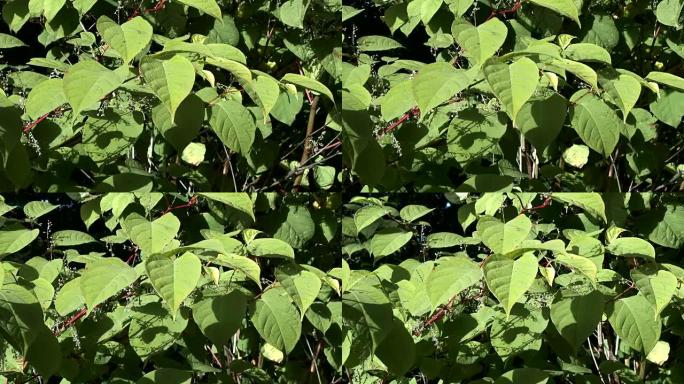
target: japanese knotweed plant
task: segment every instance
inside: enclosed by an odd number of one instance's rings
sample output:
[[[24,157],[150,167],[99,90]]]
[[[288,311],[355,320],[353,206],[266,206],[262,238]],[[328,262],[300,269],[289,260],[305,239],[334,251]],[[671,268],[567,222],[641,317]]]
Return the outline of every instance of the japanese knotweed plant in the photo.
[[[113,193],[101,195],[50,194],[45,201],[37,196],[6,195],[1,204],[0,247],[0,383],[138,383],[142,384],[241,383],[325,383],[334,381],[340,366],[341,328],[340,282],[334,270],[339,269],[339,242],[335,210],[341,201],[333,195],[294,195],[283,199],[273,194],[211,193],[188,196],[154,193]]]
[[[682,122],[684,99],[684,25],[682,0],[401,0],[389,2],[347,2],[343,8],[345,58],[342,71],[343,101],[344,162],[351,174],[344,181],[360,190],[405,191],[442,190],[472,192],[497,191],[513,184],[526,191],[676,191],[682,189],[684,169]]]
[[[258,191],[279,187],[288,189],[327,190],[335,183],[339,167],[339,148],[335,93],[340,80],[340,3],[334,1],[272,0],[243,1],[225,0],[127,0],[113,1],[83,0],[67,1],[3,0],[0,27],[0,183],[6,192],[31,186],[42,191],[187,191],[191,188],[215,191]]]
[[[342,361],[354,383],[461,383],[530,384],[553,383],[681,383],[684,365],[680,351],[683,346],[684,271],[681,259],[684,242],[684,198],[679,195],[568,193],[492,193],[477,195],[456,193],[443,195],[411,194],[352,198],[344,205],[342,224],[343,240],[342,294],[343,332]]]

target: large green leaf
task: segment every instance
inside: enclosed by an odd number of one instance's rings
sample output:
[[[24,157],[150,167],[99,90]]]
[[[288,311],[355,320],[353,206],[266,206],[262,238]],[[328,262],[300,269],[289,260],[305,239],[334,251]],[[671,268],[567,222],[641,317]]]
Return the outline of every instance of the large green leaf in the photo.
[[[523,57],[509,65],[497,58],[488,59],[483,65],[483,70],[485,77],[493,92],[501,102],[512,121],[516,123],[516,118],[518,113],[524,104],[531,98],[535,91],[539,81],[539,70],[534,62],[528,58]]]
[[[641,84],[633,77],[628,75],[616,73],[615,78],[600,77],[599,82],[606,91],[611,100],[621,109],[623,116],[623,121],[626,121],[629,113],[636,104],[641,94]]]
[[[224,100],[212,106],[211,112],[210,123],[211,128],[215,131],[219,138],[229,149],[242,155],[247,156],[254,142],[256,133],[256,127],[253,116],[243,105],[235,101],[229,100]]]
[[[279,239],[271,238],[261,238],[259,239],[254,239],[247,244],[247,251],[251,254],[258,257],[273,257],[294,260],[295,256],[293,248],[287,243]]]
[[[641,267],[633,269],[630,274],[636,286],[646,299],[653,305],[654,309],[655,318],[657,318],[665,307],[669,304],[678,288],[678,281],[674,274],[664,269],[659,269],[653,265],[645,265]]]
[[[181,334],[188,324],[189,314],[186,308],[181,308],[180,315],[173,319],[167,308],[164,307],[157,296],[152,294],[141,296],[137,299],[130,302],[128,308],[131,313],[131,318],[130,325],[128,329],[128,337],[130,341],[130,345],[137,355],[144,361],[148,360],[152,355],[163,351],[169,348],[179,339]]]
[[[629,257],[640,257],[649,260],[655,260],[656,255],[654,247],[647,241],[636,237],[621,237],[623,238],[618,238],[610,242],[606,248],[606,250],[616,256]]]
[[[513,306],[522,299],[524,295],[532,285],[537,274],[538,266],[537,258],[531,253],[526,253],[516,260],[498,255],[493,255],[486,261],[483,267],[483,273],[489,289],[499,301],[503,307],[507,317],[509,316]]]
[[[145,19],[139,16],[129,20],[121,25],[118,24],[107,16],[100,16],[96,23],[96,27],[103,39],[114,51],[120,55],[125,65],[131,62],[135,57],[139,53],[150,43],[153,33],[153,28]]]
[[[564,292],[552,303],[550,313],[551,319],[558,331],[569,344],[575,352],[595,330],[602,317],[605,301],[605,297],[598,291],[595,290],[585,294],[578,294],[570,291]]]
[[[530,0],[530,2],[543,7],[548,8],[560,14],[569,18],[575,22],[581,27],[581,24],[579,18],[580,9],[579,9],[576,1],[572,0]]]
[[[391,325],[386,325],[392,329],[387,336],[379,345],[375,352],[376,356],[385,364],[390,372],[400,377],[406,374],[414,364],[416,353],[416,348],[412,336],[406,328],[403,321],[396,317],[394,317]]]
[[[517,116],[517,125],[528,141],[538,150],[543,150],[551,144],[561,132],[567,116],[568,104],[567,100],[558,93],[553,93],[545,98],[533,98],[523,105]]]
[[[442,257],[437,260],[437,264],[434,269],[427,277],[425,283],[425,287],[433,310],[443,304],[445,304],[453,297],[467,288],[476,284],[482,279],[482,272],[478,264],[467,257],[463,256],[456,256],[454,257]]]
[[[508,30],[505,24],[497,18],[493,18],[475,27],[464,19],[458,19],[452,24],[451,31],[456,41],[464,51],[464,55],[475,65],[480,65],[495,54],[499,50],[506,40]]]
[[[163,251],[168,244],[174,239],[180,229],[180,221],[174,214],[169,212],[151,222],[141,216],[134,214],[127,216],[124,222],[124,230],[126,230],[132,242],[136,244],[144,255],[149,255]]]
[[[64,93],[73,111],[73,115],[76,117],[83,111],[97,107],[101,99],[118,88],[123,83],[125,79],[120,71],[112,71],[93,60],[85,60],[71,66],[64,76],[63,81]]]
[[[264,340],[286,354],[291,352],[300,339],[301,333],[301,323],[300,316],[295,305],[293,304],[284,288],[280,287],[276,287],[268,290],[256,301],[254,313],[252,315],[251,320],[257,330]]]
[[[646,354],[650,352],[656,344],[660,337],[661,331],[661,321],[657,318],[653,307],[643,295],[637,295],[619,299],[607,310],[608,320],[618,336],[632,348],[642,353]]]
[[[517,249],[522,241],[526,239],[532,229],[532,224],[529,218],[525,215],[520,215],[505,223],[503,223],[497,219],[486,215],[478,220],[477,227],[478,235],[482,242],[495,253],[505,255]]]
[[[67,103],[67,97],[64,92],[63,83],[63,79],[59,78],[51,78],[40,83],[31,90],[28,95],[25,102],[26,113],[34,120],[50,112]]]
[[[368,275],[350,285],[342,298],[342,309],[344,323],[352,328],[357,339],[364,348],[363,354],[367,356],[374,352],[380,343],[387,337],[392,329],[388,326],[393,320],[392,306],[387,297],[380,287],[380,281],[376,275]]]
[[[432,109],[454,97],[468,86],[471,81],[464,70],[455,69],[451,64],[443,62],[438,62],[423,66],[418,72],[412,82],[413,95],[421,112],[421,117],[425,115]]]
[[[192,371],[172,368],[159,368],[145,374],[145,375],[135,382],[137,384],[191,384],[193,376]]]
[[[249,216],[253,220],[255,220],[254,211],[254,205],[248,193],[201,193],[200,195],[204,196],[212,200],[220,202]]]
[[[376,260],[380,259],[382,257],[387,256],[401,249],[404,245],[410,241],[413,235],[411,232],[407,232],[397,228],[389,228],[377,231],[371,239],[370,249]]]
[[[193,7],[203,12],[208,14],[216,19],[219,23],[223,22],[221,10],[218,4],[215,0],[178,0],[182,3],[191,7]]]
[[[195,254],[186,252],[178,257],[171,257],[163,255],[152,255],[145,260],[145,270],[149,278],[151,284],[164,301],[171,311],[172,318],[174,319],[182,303],[197,286],[201,273],[201,262]]]
[[[14,227],[10,228],[3,228],[0,232],[0,258],[13,254],[24,248],[36,239],[40,232],[38,229],[34,229],[30,230],[22,227]]]
[[[311,306],[318,295],[321,288],[321,279],[314,273],[302,268],[296,264],[288,264],[276,270],[276,277],[288,293],[299,309],[302,319],[310,306]]]
[[[202,332],[214,345],[221,346],[228,345],[232,337],[240,327],[247,308],[247,300],[244,294],[237,290],[234,290],[229,293],[209,296],[195,303],[192,307],[192,315],[194,320],[200,328]]]
[[[175,122],[175,117],[176,111],[181,103],[191,93],[195,79],[195,70],[192,63],[186,57],[179,55],[175,55],[168,59],[161,59],[150,57],[145,57],[140,64],[140,71],[146,82],[152,90],[169,112],[171,116],[171,122]]]
[[[612,109],[603,101],[597,97],[591,94],[584,94],[580,96],[575,95],[570,101],[575,103],[571,111],[571,124],[582,140],[585,143],[592,149],[606,157],[610,156],[618,142],[620,135],[622,123],[613,109]]]
[[[552,199],[565,203],[579,207],[584,210],[590,215],[601,220],[606,221],[606,209],[605,204],[600,194],[596,193],[591,193],[555,193],[551,194]]]
[[[123,261],[117,258],[110,257],[97,259],[88,263],[80,279],[80,287],[88,312],[92,311],[96,306],[112,297],[124,289],[130,286],[138,277],[138,272]]]
[[[282,77],[281,81],[299,86],[322,94],[328,98],[329,100],[334,102],[335,100],[333,95],[329,88],[317,80],[310,78],[306,76],[292,73],[288,73]]]

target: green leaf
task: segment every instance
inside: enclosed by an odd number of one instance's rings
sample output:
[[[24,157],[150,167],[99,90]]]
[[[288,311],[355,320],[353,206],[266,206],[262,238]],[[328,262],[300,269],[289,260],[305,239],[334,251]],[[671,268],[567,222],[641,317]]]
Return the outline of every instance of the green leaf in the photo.
[[[588,43],[578,43],[576,44],[570,44],[563,52],[565,57],[573,61],[588,62],[594,62],[612,65],[612,60],[610,54],[607,50],[600,46]]]
[[[565,291],[552,303],[550,312],[551,320],[563,338],[568,342],[576,353],[585,341],[594,331],[601,320],[606,299],[599,291],[595,290],[584,294],[574,293],[570,291]]]
[[[257,77],[249,85],[254,91],[256,96],[257,102],[263,111],[264,121],[267,121],[267,117],[278,101],[280,92],[280,88],[276,80],[269,76],[262,75]]]
[[[209,296],[195,303],[192,307],[192,316],[204,335],[216,346],[224,346],[228,345],[233,335],[237,332],[240,327],[247,308],[247,299],[244,294],[237,290],[234,290],[229,293],[225,294]]]
[[[63,80],[60,78],[56,78],[52,79],[49,79],[40,83],[31,90],[28,95],[25,104],[27,114],[34,120],[50,112],[67,103],[67,98],[63,89]]]
[[[589,94],[578,100],[580,101],[570,99],[577,102],[571,110],[571,123],[573,128],[584,142],[592,149],[606,157],[610,156],[617,144],[619,139],[622,123],[615,112],[604,102],[595,96]]]
[[[375,353],[379,360],[385,364],[390,372],[398,377],[402,377],[410,370],[414,363],[416,355],[416,349],[413,338],[405,326],[403,321],[396,317],[394,317],[391,325],[386,325],[391,328],[390,333],[378,346]]]
[[[287,293],[282,287],[276,287],[265,291],[262,295],[256,302],[254,311],[251,320],[258,332],[264,340],[278,349],[288,354],[292,351],[298,342],[301,335],[301,323],[300,316],[295,305],[291,302]]]
[[[434,208],[428,208],[422,205],[405,205],[400,211],[400,217],[404,220],[408,222],[412,222],[428,214],[434,210]]]
[[[197,9],[213,17],[220,23],[222,22],[222,15],[221,10],[219,6],[215,0],[178,0],[182,3],[189,6]]]
[[[483,64],[486,60],[494,55],[503,45],[506,39],[508,30],[505,24],[497,18],[493,18],[475,27],[464,19],[458,19],[452,24],[451,31],[458,45],[464,50],[463,54],[476,66]]]
[[[434,269],[427,277],[425,285],[433,310],[443,304],[445,304],[453,297],[469,287],[476,284],[482,279],[482,272],[478,264],[467,257],[463,256],[457,256],[453,257],[442,257],[437,260],[437,264]]]
[[[659,2],[655,12],[659,22],[665,25],[681,29],[680,19],[682,11],[684,8],[684,1],[680,0],[663,0]]]
[[[195,289],[201,275],[201,262],[195,254],[186,251],[184,254],[178,257],[171,257],[163,255],[152,255],[145,260],[145,270],[155,291],[159,294],[171,311],[172,318],[175,320],[176,315],[182,303]]]
[[[354,217],[354,224],[355,224],[357,233],[360,233],[366,228],[375,222],[382,217],[390,212],[389,208],[381,206],[374,205],[370,205],[361,208],[355,212]]]
[[[261,238],[250,241],[247,245],[247,251],[254,256],[270,258],[282,258],[294,260],[295,256],[293,248],[287,243],[279,239],[271,238]]]
[[[243,273],[248,278],[253,281],[261,288],[260,267],[256,262],[242,255],[227,253],[229,254],[219,254],[215,257],[210,259],[210,262],[237,270]]]
[[[616,78],[600,78],[601,85],[615,104],[619,107],[623,114],[623,121],[626,121],[629,113],[636,104],[641,94],[641,84],[631,76],[622,74],[621,74]]]
[[[77,147],[83,154],[87,156],[99,166],[102,166],[110,163],[117,158],[126,154],[138,139],[143,131],[144,119],[142,113],[138,112],[118,111],[107,108],[102,113],[94,114],[90,114],[83,127],[81,144]],[[102,140],[106,136],[109,140]]]
[[[382,118],[386,121],[390,121],[402,115],[414,107],[417,103],[413,95],[413,84],[412,80],[405,80],[391,87],[387,93],[379,100]]]
[[[522,241],[526,239],[532,229],[532,224],[528,217],[524,215],[520,215],[505,223],[503,223],[497,219],[487,216],[481,217],[477,224],[477,232],[484,245],[491,249],[493,253],[504,255],[509,253],[517,249]]]
[[[52,240],[55,246],[73,246],[96,242],[98,241],[87,233],[79,231],[71,230],[64,230],[55,232],[52,236]]]
[[[539,70],[534,62],[528,58],[523,57],[509,65],[496,58],[488,59],[483,65],[483,69],[484,75],[493,92],[501,102],[512,121],[517,124],[516,117],[521,108],[530,98],[534,93],[539,81]]]
[[[305,28],[303,23],[306,12],[309,5],[309,1],[299,0],[287,0],[282,2],[279,10],[279,19],[285,24],[297,28]]]
[[[129,215],[125,220],[125,226],[124,230],[127,231],[132,242],[137,245],[144,255],[151,255],[163,251],[168,244],[174,239],[180,229],[180,222],[174,214],[169,212],[151,222],[144,218],[138,215]]]
[[[96,27],[102,38],[123,60],[124,64],[128,64],[150,43],[153,33],[153,27],[142,17],[138,16],[131,19],[120,25],[106,16],[100,16],[96,23]]]
[[[101,99],[118,88],[125,80],[121,71],[112,71],[93,60],[81,61],[70,67],[64,76],[63,81],[64,93],[73,110],[73,114],[76,118],[83,111],[97,107]]]
[[[594,193],[579,192],[577,193],[552,193],[551,195],[552,199],[564,203],[576,206],[584,210],[588,214],[605,222],[607,221],[606,216],[606,209],[605,204],[600,194]]]
[[[404,231],[398,228],[386,228],[375,233],[371,240],[370,249],[376,261],[382,257],[390,255],[400,249],[410,241],[414,233]]]
[[[0,258],[16,253],[27,246],[37,238],[40,232],[38,229],[29,230],[22,227],[13,227],[11,228],[3,228],[0,232]]]
[[[357,40],[357,47],[359,51],[364,52],[374,52],[390,50],[401,48],[404,46],[395,40],[388,37],[376,35],[371,35],[369,36],[363,36]]]
[[[648,80],[662,84],[676,89],[684,92],[684,78],[665,72],[661,72],[653,71],[646,76],[646,80]],[[684,4],[684,2],[681,3]]]
[[[495,380],[494,384],[510,384],[521,383],[523,382],[527,384],[547,384],[550,375],[540,369],[532,368],[518,368],[508,371]]]
[[[420,5],[420,18],[424,25],[428,25],[430,21],[437,12],[443,3],[443,0],[421,0]]]
[[[655,319],[657,319],[661,312],[671,301],[678,288],[678,281],[674,274],[664,269],[659,269],[652,265],[645,265],[641,267],[633,269],[630,274],[636,286],[641,294],[653,305],[655,312]]]
[[[144,295],[130,302],[128,308],[131,313],[131,319],[128,334],[130,345],[137,355],[145,362],[153,355],[169,348],[177,342],[188,324],[189,313],[185,308],[181,308],[180,315],[173,319],[167,308],[163,306],[156,295],[150,294]]]
[[[637,257],[644,258],[648,260],[655,260],[656,255],[654,247],[647,241],[636,237],[621,237],[623,238],[618,238],[610,242],[606,248],[611,254],[624,257]]]
[[[152,90],[169,112],[171,116],[171,122],[175,122],[175,117],[176,111],[181,103],[191,93],[195,79],[195,70],[190,60],[180,55],[175,55],[169,59],[158,59],[150,57],[146,57],[140,61],[140,71],[146,82]]]
[[[640,218],[639,223],[643,232],[647,234],[650,241],[663,246],[671,248],[681,248],[684,244],[684,206],[678,205],[668,205],[651,212],[647,215]]]
[[[538,268],[537,258],[531,253],[526,253],[516,260],[497,255],[491,256],[485,263],[483,267],[483,273],[489,289],[499,301],[503,307],[507,317],[508,317],[514,304],[520,301],[531,286],[536,276]]]
[[[590,149],[584,145],[580,145],[574,144],[566,149],[563,154],[563,160],[568,164],[572,166],[577,168],[581,168],[585,166],[588,162],[590,153]]]
[[[135,383],[138,384],[191,384],[193,375],[192,371],[169,368],[158,368],[146,374]]]
[[[392,306],[387,297],[380,287],[380,281],[376,275],[367,275],[350,285],[342,298],[342,312],[344,316],[344,322],[352,328],[357,339],[364,348],[364,354],[369,355],[374,352],[382,341],[387,337],[391,330],[388,325],[392,323],[393,319]]]
[[[443,62],[438,62],[423,66],[418,72],[412,82],[413,95],[421,112],[421,117],[428,113],[429,111],[455,96],[469,85],[471,81],[464,70],[455,69],[451,64]]]
[[[586,257],[569,253],[563,253],[556,256],[556,261],[571,269],[576,271],[581,274],[589,278],[590,282],[594,287],[596,286],[598,269],[596,263],[590,259]]]
[[[293,84],[303,88],[308,89],[321,94],[327,97],[330,101],[335,102],[334,97],[332,93],[329,88],[320,82],[316,80],[306,76],[292,73],[288,73],[282,77],[281,81]]]
[[[287,264],[276,270],[276,277],[288,293],[299,309],[302,319],[310,306],[311,306],[318,295],[322,284],[320,278],[313,273],[303,268],[296,264]]]
[[[80,276],[66,282],[57,293],[54,302],[56,311],[62,316],[66,316],[70,313],[74,312],[85,304],[85,300],[82,294],[80,284]]]
[[[97,259],[88,263],[80,279],[80,285],[82,294],[89,313],[96,307],[96,306],[112,297],[122,290],[130,286],[139,277],[135,270],[120,259],[111,257]]]
[[[34,220],[50,212],[59,207],[59,205],[54,205],[46,201],[31,201],[26,204],[23,208],[23,212],[29,219]]]
[[[530,0],[531,3],[550,9],[564,16],[569,18],[574,21],[577,25],[581,27],[579,16],[580,11],[578,8],[577,3],[573,0]]]
[[[221,141],[231,150],[245,156],[249,153],[255,140],[256,130],[254,119],[249,110],[236,101],[228,100],[224,100],[213,105],[211,110],[210,123],[211,128],[215,131]]]
[[[24,43],[19,39],[13,36],[8,34],[0,33],[0,49],[5,49],[25,46],[27,45]]]
[[[517,116],[517,125],[528,141],[538,150],[543,150],[551,144],[561,132],[567,116],[568,103],[566,99],[557,93],[553,93],[544,99],[537,98],[533,98],[523,105]]]
[[[249,194],[245,193],[199,193],[203,196],[215,201],[222,203],[247,215],[255,222],[254,206]]]
[[[542,346],[542,341],[544,337],[543,333],[546,329],[548,324],[548,311],[542,311],[536,308],[519,304],[513,306],[509,317],[502,311],[497,311],[492,323],[489,334],[492,346],[496,352],[502,359],[507,360],[516,355],[527,352],[538,352]]]
[[[661,331],[661,321],[658,319],[652,306],[644,296],[639,295],[619,299],[607,309],[608,320],[618,336],[632,348],[642,353],[647,354],[653,349],[660,337]]]

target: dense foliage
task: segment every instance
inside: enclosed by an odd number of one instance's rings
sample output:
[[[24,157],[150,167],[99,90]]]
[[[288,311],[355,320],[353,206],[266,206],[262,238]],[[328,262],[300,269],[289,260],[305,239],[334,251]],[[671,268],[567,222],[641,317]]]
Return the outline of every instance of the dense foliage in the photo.
[[[683,0],[399,0],[395,1],[348,1],[343,8],[344,31],[343,106],[344,164],[352,171],[348,182],[358,190],[403,191],[452,191],[459,186],[461,191],[498,191],[502,186],[517,185],[527,191],[680,191],[684,172],[682,122],[684,98],[684,35]]]
[[[341,358],[354,383],[527,383],[679,383],[684,381],[684,362],[682,355],[684,328],[684,270],[680,264],[684,241],[684,197],[678,195],[569,193],[491,193],[478,196],[465,194],[356,197],[344,205],[342,299],[344,341]]]
[[[333,383],[340,365],[341,325],[340,281],[333,273],[339,264],[338,222],[334,213],[341,201],[334,195],[294,195],[284,198],[273,194],[219,193],[201,194],[188,197],[160,194],[113,193],[102,195],[5,196],[0,208],[0,383],[137,383],[141,384],[238,383]]]
[[[9,191],[31,186],[40,191],[185,191],[251,191],[277,188],[315,190],[328,190],[336,181],[340,163],[335,90],[340,79],[340,2],[324,0],[245,1],[223,0],[119,0],[10,0],[1,2],[0,41],[0,190]]]

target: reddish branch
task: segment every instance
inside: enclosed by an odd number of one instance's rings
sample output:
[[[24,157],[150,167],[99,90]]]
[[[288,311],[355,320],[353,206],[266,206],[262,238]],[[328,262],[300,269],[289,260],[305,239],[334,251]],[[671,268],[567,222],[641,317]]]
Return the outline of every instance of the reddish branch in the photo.
[[[489,20],[498,15],[504,15],[514,13],[521,9],[522,5],[522,0],[517,0],[513,7],[509,9],[499,10],[491,8],[493,9],[487,19],[488,20]]]
[[[162,216],[167,213],[177,209],[188,208],[193,206],[197,204],[197,195],[193,195],[187,203],[175,206],[170,206],[165,209],[162,213]]]
[[[453,307],[454,302],[457,295],[453,295],[449,302],[436,312],[429,318],[422,323],[419,328],[414,331],[414,336],[419,336],[422,330],[439,321],[447,314],[450,312]]]
[[[57,329],[54,333],[55,336],[58,336],[74,324],[80,319],[84,317],[87,313],[87,309],[88,308],[84,307],[83,308],[73,315],[61,325]]]
[[[139,15],[143,13],[154,13],[158,12],[164,8],[166,4],[166,0],[158,0],[156,4],[153,7],[149,8],[143,9],[139,7],[129,16],[128,20],[130,20]]]
[[[410,118],[415,116],[416,117],[420,115],[420,111],[418,107],[414,107],[408,112],[401,116],[399,119],[382,130],[381,136],[390,132],[394,130]]]
[[[30,132],[33,129],[39,124],[46,119],[53,113],[57,113],[61,111],[62,111],[62,107],[59,107],[54,110],[47,113],[41,116],[34,121],[28,123],[24,125],[23,130],[25,134]]]
[[[519,214],[523,214],[527,212],[543,209],[548,207],[551,203],[551,195],[548,195],[545,199],[542,204],[537,205],[530,208],[523,208],[520,212]]]

